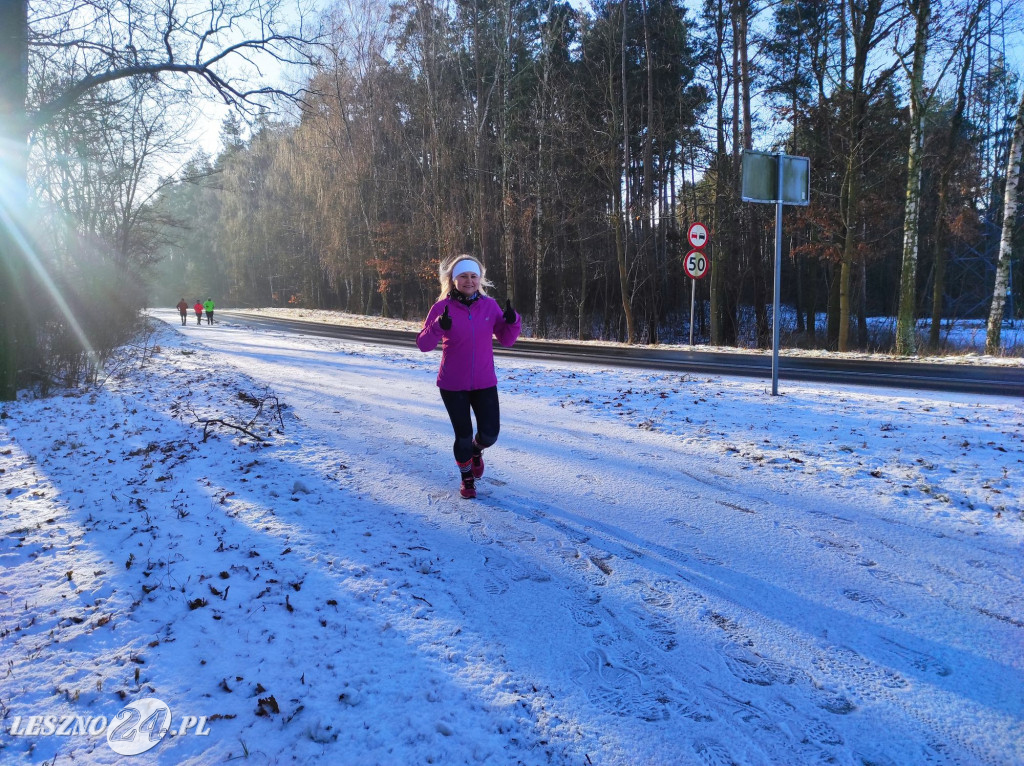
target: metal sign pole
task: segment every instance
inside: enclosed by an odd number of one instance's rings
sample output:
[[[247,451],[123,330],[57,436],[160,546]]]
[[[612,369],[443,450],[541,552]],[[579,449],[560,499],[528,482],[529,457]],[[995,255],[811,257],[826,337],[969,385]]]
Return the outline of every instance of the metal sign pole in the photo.
[[[781,256],[782,248],[783,181],[783,154],[779,153],[777,157],[778,167],[778,174],[776,202],[776,232],[774,278],[773,321],[772,387],[772,396],[778,396],[778,376],[780,329]]]
[[[778,395],[778,374],[779,366],[782,241],[782,216],[784,203],[806,206],[810,204],[810,160],[806,157],[789,156],[780,151],[774,154],[743,150],[741,200],[748,202],[776,204],[776,240],[774,274],[772,378],[772,396]],[[771,182],[774,171],[776,183],[773,190]]]
[[[692,346],[694,342],[694,318],[695,296],[695,289],[696,279],[691,279],[691,300],[690,323],[690,331],[689,344]]]

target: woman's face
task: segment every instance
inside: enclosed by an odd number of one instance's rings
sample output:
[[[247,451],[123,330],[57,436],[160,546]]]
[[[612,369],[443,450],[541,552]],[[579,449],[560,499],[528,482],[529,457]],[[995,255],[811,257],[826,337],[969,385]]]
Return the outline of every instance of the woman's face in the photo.
[[[464,272],[455,278],[454,282],[457,290],[461,293],[467,296],[471,296],[477,292],[480,280],[479,275],[471,272]]]

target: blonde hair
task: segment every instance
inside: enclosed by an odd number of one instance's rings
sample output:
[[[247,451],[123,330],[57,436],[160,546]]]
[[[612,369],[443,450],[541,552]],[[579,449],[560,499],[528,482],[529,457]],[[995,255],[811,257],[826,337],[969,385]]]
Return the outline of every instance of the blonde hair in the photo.
[[[486,295],[486,287],[492,287],[493,283],[486,279],[486,269],[477,257],[467,254],[460,254],[442,261],[439,265],[439,276],[441,292],[437,300],[442,300],[456,289],[452,275],[452,271],[461,260],[470,260],[477,264],[479,277],[478,292],[482,295]]]

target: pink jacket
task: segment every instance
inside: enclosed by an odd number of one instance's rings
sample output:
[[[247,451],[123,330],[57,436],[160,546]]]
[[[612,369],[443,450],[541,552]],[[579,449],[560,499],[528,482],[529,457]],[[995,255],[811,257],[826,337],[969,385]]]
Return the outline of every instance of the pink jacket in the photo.
[[[417,339],[417,347],[424,352],[429,352],[442,342],[442,354],[437,381],[438,388],[453,391],[463,391],[489,388],[497,384],[494,366],[492,335],[496,337],[502,346],[511,347],[519,336],[521,328],[521,317],[517,314],[514,324],[505,323],[500,305],[492,298],[481,295],[470,307],[449,297],[438,301],[430,310]],[[443,333],[438,322],[446,306],[453,323],[449,331]]]

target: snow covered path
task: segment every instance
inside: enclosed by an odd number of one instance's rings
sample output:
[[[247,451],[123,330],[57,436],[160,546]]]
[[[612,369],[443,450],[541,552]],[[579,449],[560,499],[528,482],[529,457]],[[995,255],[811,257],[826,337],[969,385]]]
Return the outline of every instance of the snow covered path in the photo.
[[[503,424],[476,502],[458,498],[449,426],[434,384],[437,355],[248,330],[228,322],[214,328],[164,326],[154,362],[92,395],[13,404],[0,424],[2,510],[0,662],[11,668],[0,692],[6,716],[114,713],[128,701],[154,695],[182,713],[211,716],[212,735],[164,741],[139,761],[210,763],[245,754],[255,762],[611,764],[1024,764],[1023,409],[1018,401],[786,384],[782,398],[766,397],[763,382],[499,361]],[[266,385],[287,404],[283,431],[261,449],[223,429],[204,444],[189,412],[238,420],[252,410],[237,394],[259,395]],[[117,760],[103,739],[7,736],[0,754],[73,755],[79,763]]]

